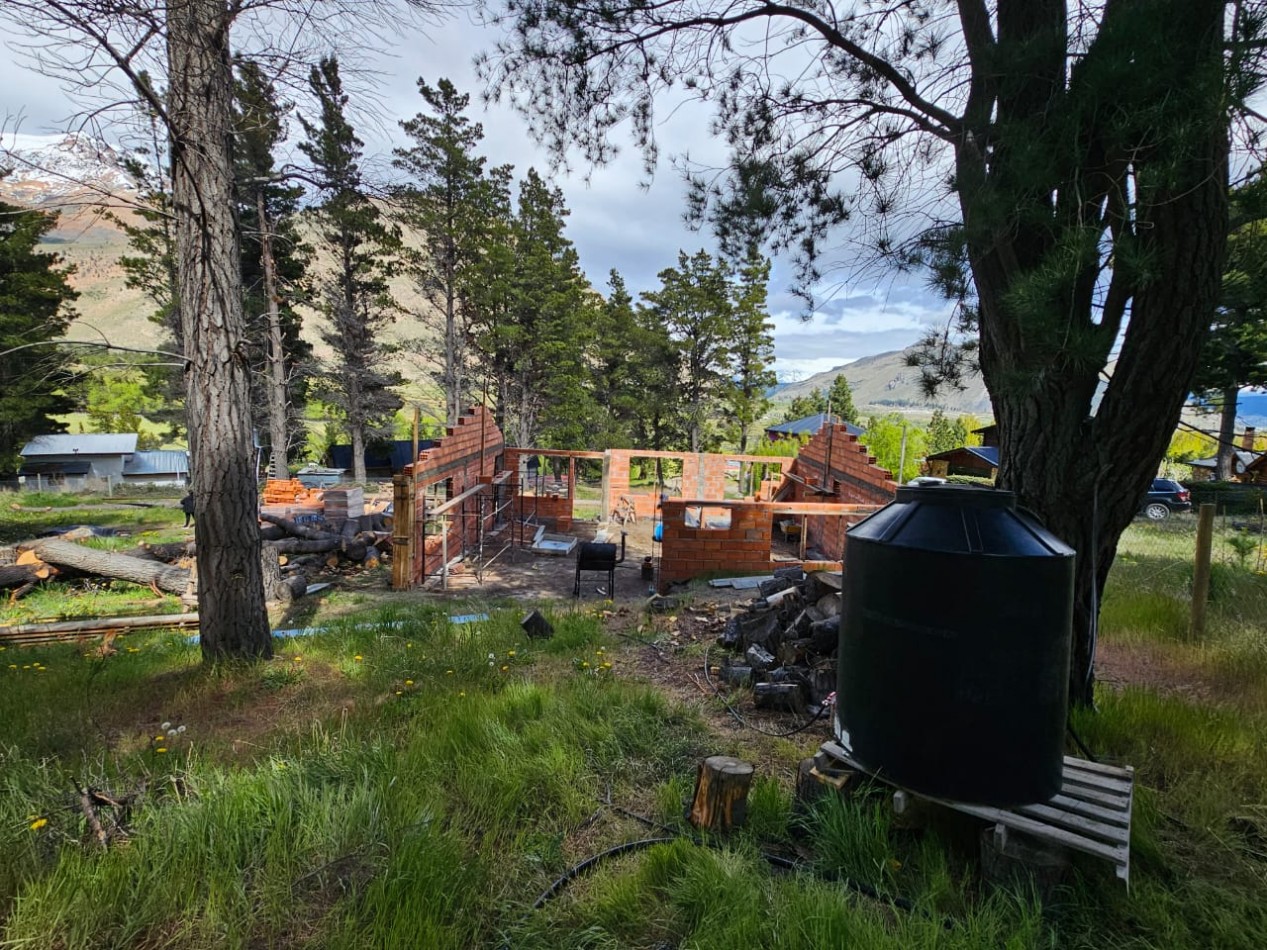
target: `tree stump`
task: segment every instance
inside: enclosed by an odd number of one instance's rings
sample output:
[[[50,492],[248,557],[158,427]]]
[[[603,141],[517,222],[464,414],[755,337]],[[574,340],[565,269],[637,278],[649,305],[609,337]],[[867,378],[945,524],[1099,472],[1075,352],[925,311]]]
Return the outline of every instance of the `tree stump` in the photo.
[[[754,772],[752,765],[728,756],[711,756],[700,762],[693,799],[688,819],[694,826],[715,831],[723,831],[743,825],[746,818],[746,803]]]

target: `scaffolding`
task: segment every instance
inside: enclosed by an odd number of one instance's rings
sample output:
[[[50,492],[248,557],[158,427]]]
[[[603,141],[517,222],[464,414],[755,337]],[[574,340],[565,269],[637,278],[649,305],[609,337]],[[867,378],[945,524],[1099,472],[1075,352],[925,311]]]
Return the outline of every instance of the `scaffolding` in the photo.
[[[451,568],[463,561],[472,562],[477,583],[483,584],[486,570],[514,544],[513,531],[502,535],[507,526],[506,513],[514,503],[513,483],[510,472],[502,472],[489,483],[481,483],[434,506],[428,504],[434,496],[429,493],[424,497],[423,517],[420,522],[418,554],[423,560],[422,584],[439,577],[441,588],[447,590]],[[440,537],[440,564],[436,570],[426,570],[427,538]],[[454,534],[458,550],[450,553],[450,539]],[[440,480],[426,487],[431,488],[446,483]],[[451,530],[456,525],[456,533]]]

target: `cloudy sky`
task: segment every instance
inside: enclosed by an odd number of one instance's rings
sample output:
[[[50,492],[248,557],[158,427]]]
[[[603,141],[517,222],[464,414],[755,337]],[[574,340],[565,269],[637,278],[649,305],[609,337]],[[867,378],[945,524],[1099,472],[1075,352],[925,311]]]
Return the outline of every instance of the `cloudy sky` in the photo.
[[[663,159],[655,176],[648,184],[638,155],[629,147],[611,165],[593,170],[580,165],[554,178],[565,194],[570,213],[568,233],[578,249],[583,268],[596,287],[605,288],[609,270],[620,270],[633,294],[657,287],[657,272],[676,263],[678,250],[714,249],[708,233],[690,231],[682,221],[684,185],[665,159],[688,151],[694,160],[721,160],[723,151],[707,134],[709,113],[696,103],[686,103],[662,112],[657,134]],[[901,348],[915,341],[930,324],[944,325],[949,307],[925,291],[917,278],[876,279],[824,286],[811,321],[803,321],[800,302],[787,293],[789,270],[776,260],[770,288],[770,310],[775,324],[776,368],[782,378],[794,380],[873,354]],[[391,147],[405,143],[395,120],[414,115],[423,105],[415,84],[420,75],[433,85],[444,76],[473,97],[472,116],[484,124],[484,151],[491,164],[514,163],[519,176],[532,164],[545,173],[550,161],[528,136],[523,120],[507,107],[495,105],[486,111],[479,103],[481,87],[471,61],[479,51],[491,47],[497,36],[461,15],[404,36],[397,48],[375,55],[370,64],[378,76],[377,122],[363,115],[357,126],[376,167],[386,168]],[[28,70],[17,50],[0,48],[0,88],[6,90],[0,112],[7,113],[6,131],[12,132],[17,115],[23,134],[63,132],[75,107],[56,82]]]

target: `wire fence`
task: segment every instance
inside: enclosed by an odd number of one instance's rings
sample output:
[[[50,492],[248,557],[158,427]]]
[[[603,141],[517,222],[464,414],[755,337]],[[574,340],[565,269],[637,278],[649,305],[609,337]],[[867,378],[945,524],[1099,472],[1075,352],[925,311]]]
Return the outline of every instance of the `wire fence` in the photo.
[[[1122,534],[1105,592],[1105,608],[1111,617],[1119,613],[1133,625],[1180,624],[1191,602],[1194,568],[1196,562],[1198,517],[1195,512],[1177,512],[1160,522],[1139,518]],[[1241,624],[1255,624],[1267,631],[1267,520],[1262,511],[1251,513],[1216,507],[1211,547],[1211,570],[1209,608],[1214,618]]]

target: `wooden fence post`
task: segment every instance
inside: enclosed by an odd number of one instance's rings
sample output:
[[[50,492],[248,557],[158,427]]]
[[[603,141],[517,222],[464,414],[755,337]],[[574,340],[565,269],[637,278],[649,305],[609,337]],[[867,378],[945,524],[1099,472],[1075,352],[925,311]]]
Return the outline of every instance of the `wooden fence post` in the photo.
[[[1215,509],[1214,503],[1202,503],[1199,507],[1193,579],[1192,600],[1189,633],[1189,640],[1198,641],[1204,638],[1211,569],[1212,538]]]

